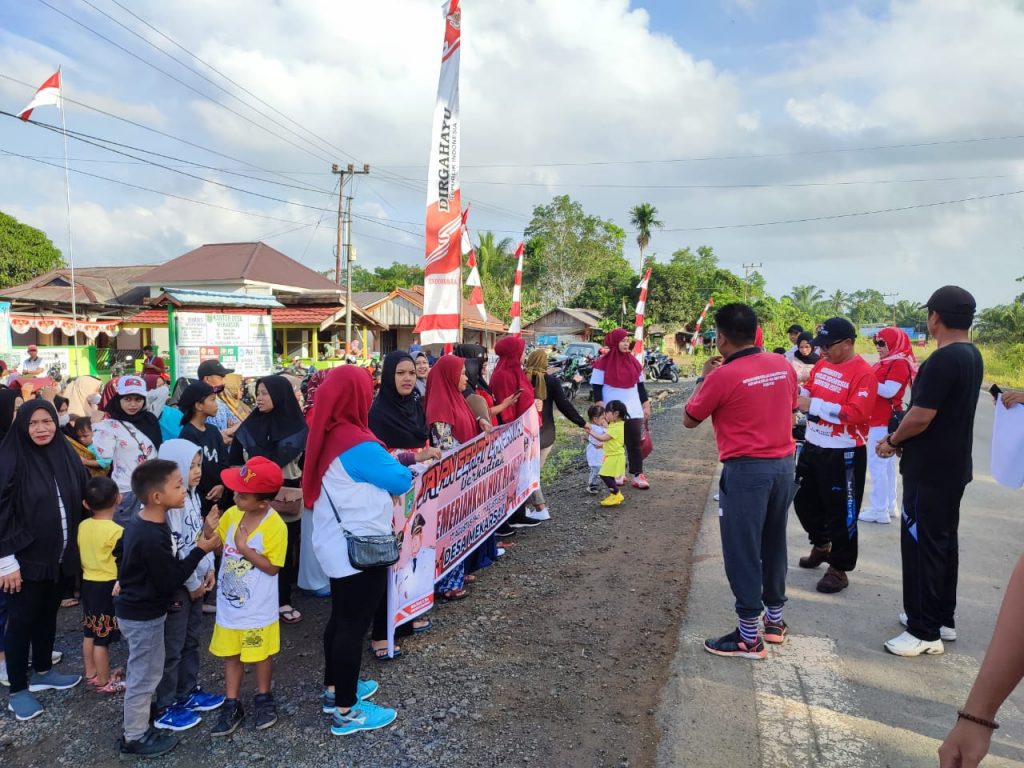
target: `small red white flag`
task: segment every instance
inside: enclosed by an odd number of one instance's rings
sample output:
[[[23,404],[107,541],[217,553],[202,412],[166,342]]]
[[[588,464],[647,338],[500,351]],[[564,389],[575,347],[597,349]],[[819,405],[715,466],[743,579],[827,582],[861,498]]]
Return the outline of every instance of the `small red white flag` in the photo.
[[[644,359],[643,333],[645,318],[645,308],[647,296],[649,280],[653,269],[649,268],[644,275],[641,281],[637,286],[641,291],[636,308],[635,319],[635,331],[634,338],[635,340],[632,353],[643,365]]]
[[[468,254],[467,263],[470,271],[465,283],[472,288],[468,302],[476,308],[482,320],[487,321],[487,313],[485,309],[481,282],[475,252],[469,235],[467,222],[469,211],[468,204],[462,215],[462,251],[464,256]]]
[[[521,321],[521,294],[523,263],[524,243],[520,242],[516,249],[517,265],[513,289],[512,302],[510,310],[511,322],[509,328],[509,333],[514,336],[520,336],[522,328]]]
[[[33,109],[44,106],[55,106],[61,109],[61,84],[60,69],[49,78],[44,83],[37,91],[33,99],[18,115],[23,121],[27,121],[30,117]]]

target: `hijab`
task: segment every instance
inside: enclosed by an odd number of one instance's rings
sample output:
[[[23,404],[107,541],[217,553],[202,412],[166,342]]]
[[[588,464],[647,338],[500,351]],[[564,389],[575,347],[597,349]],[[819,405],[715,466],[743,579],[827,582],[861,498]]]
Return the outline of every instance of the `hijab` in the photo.
[[[425,407],[427,424],[444,423],[449,425],[455,439],[462,443],[469,441],[480,432],[479,424],[459,388],[459,384],[464,364],[463,358],[453,355],[445,355],[437,361],[428,376]]]
[[[303,451],[309,430],[294,392],[294,388],[290,380],[280,375],[270,375],[257,381],[257,387],[261,384],[266,388],[274,408],[267,414],[255,408],[241,425],[236,433],[249,457],[260,456],[270,459],[283,468],[296,459]]]
[[[426,379],[422,377],[421,379],[417,373],[417,380],[415,386],[418,394],[420,398],[425,397],[426,387]],[[428,362],[428,368],[430,367],[429,358],[426,353],[421,350],[417,349],[417,351],[409,353],[413,356],[414,362],[418,361],[421,357]]]
[[[217,396],[227,407],[234,417],[240,421],[244,421],[251,412],[251,408],[241,400],[241,394],[244,386],[244,382],[240,374],[231,373],[224,376],[224,387]]]
[[[69,412],[75,415],[84,416],[91,416],[94,410],[87,401],[88,396],[99,393],[104,385],[98,378],[88,375],[81,375],[71,381],[64,390],[64,394],[69,400]]]
[[[794,352],[794,358],[802,363],[812,365],[816,363],[820,360],[820,356],[815,353],[813,346],[813,335],[808,332],[801,332],[798,336],[796,343],[796,349]],[[799,350],[799,346],[802,341],[806,341],[811,344],[811,352],[806,355],[802,354]]]
[[[476,344],[460,343],[453,346],[453,353],[458,356],[464,358],[468,383],[466,394],[475,394],[479,389],[491,394],[490,389],[484,375],[484,369],[487,358],[487,351],[483,346]]]
[[[368,415],[373,397],[373,381],[366,370],[354,365],[345,365],[330,370],[317,390],[317,400],[313,409],[302,481],[304,506],[311,509],[321,493],[323,478],[332,461],[356,445],[368,442],[381,443],[368,426]]]
[[[535,397],[542,400],[546,400],[548,396],[547,387],[545,377],[548,366],[548,355],[546,349],[538,349],[531,352],[527,359],[525,368],[533,386],[535,393]]]
[[[122,422],[149,438],[155,448],[159,448],[163,440],[162,434],[157,416],[147,409],[146,404],[136,415],[129,415],[123,410],[122,401],[125,396],[119,396],[115,394],[103,409],[111,418]]]
[[[902,359],[910,365],[912,379],[918,370],[916,360],[909,337],[905,331],[895,327],[886,327],[877,332],[876,337],[880,338],[886,342],[888,354],[880,359],[880,363],[887,362],[891,363],[898,359]]]
[[[317,391],[324,381],[331,369],[321,369],[314,372],[309,378],[307,382],[302,410],[306,417],[308,422],[311,418],[311,413],[314,403]]]
[[[0,390],[0,440],[5,436],[13,424],[15,417],[15,401],[22,396],[20,391],[6,388]]]
[[[622,352],[619,348],[619,343],[630,335],[623,328],[617,328],[607,334],[604,344],[609,348],[609,352],[600,357],[594,365],[595,369],[604,371],[604,384],[619,389],[629,389],[637,386],[642,369],[640,362],[629,352]]]
[[[388,353],[383,360],[380,389],[369,410],[368,424],[373,433],[388,449],[422,448],[429,439],[429,432],[423,406],[415,394],[415,389],[407,396],[400,395],[396,386],[396,372],[398,364],[404,361],[414,362],[412,356],[400,350]]]
[[[515,420],[534,407],[535,395],[534,389],[523,370],[521,361],[525,348],[525,343],[520,336],[508,336],[496,342],[495,352],[500,356],[490,380],[491,390],[497,403],[503,401],[520,389],[523,390],[521,395],[513,407],[505,411],[501,415],[504,424]]]
[[[118,377],[112,377],[102,389],[101,398],[99,405],[99,409],[106,412],[107,408],[111,401],[117,398],[117,390],[116,385]]]

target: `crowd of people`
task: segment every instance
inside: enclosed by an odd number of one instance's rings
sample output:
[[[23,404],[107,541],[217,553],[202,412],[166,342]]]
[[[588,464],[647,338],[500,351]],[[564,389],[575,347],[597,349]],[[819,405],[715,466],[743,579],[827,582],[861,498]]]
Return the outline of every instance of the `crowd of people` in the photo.
[[[331,601],[323,638],[324,674],[321,703],[336,736],[383,727],[395,720],[396,710],[370,702],[379,685],[360,675],[366,634],[373,657],[386,662],[402,652],[388,641],[387,570],[353,561],[351,539],[391,534],[394,500],[411,489],[415,474],[444,453],[535,410],[539,419],[541,466],[555,443],[555,408],[586,433],[591,460],[608,489],[604,505],[621,504],[628,479],[638,491],[648,488],[640,442],[648,406],[641,366],[630,352],[628,334],[620,328],[609,335],[610,351],[596,364],[595,403],[584,420],[549,371],[546,349],[527,354],[522,338],[506,337],[496,344],[497,363],[490,373],[486,348],[462,343],[433,361],[419,347],[386,355],[376,384],[365,368],[345,366],[314,373],[302,392],[297,380],[276,374],[258,379],[253,409],[240,401],[234,372],[215,359],[201,362],[195,379],[169,390],[164,361],[148,349],[139,373],[116,376],[106,384],[75,379],[61,395],[51,386],[0,389],[0,682],[9,686],[8,708],[20,722],[44,712],[42,692],[86,685],[98,695],[123,695],[121,753],[153,757],[173,749],[179,734],[213,713],[212,737],[230,735],[246,721],[242,690],[244,665],[254,669],[253,728],[271,728],[278,718],[272,683],[274,658],[280,653],[280,623],[297,624],[305,618],[291,603],[296,586]],[[437,600],[465,600],[480,573],[505,553],[519,531],[551,520],[552,512],[539,485],[523,506],[434,587]],[[54,640],[61,601],[82,611],[83,674],[58,672]],[[208,653],[224,660],[224,691],[205,690],[200,681],[203,614],[215,616]],[[395,628],[398,639],[431,630],[429,613]],[[110,649],[119,641],[128,645],[125,669],[112,666]],[[433,580],[434,563],[420,557],[420,572]],[[409,530],[414,544],[423,530]]]

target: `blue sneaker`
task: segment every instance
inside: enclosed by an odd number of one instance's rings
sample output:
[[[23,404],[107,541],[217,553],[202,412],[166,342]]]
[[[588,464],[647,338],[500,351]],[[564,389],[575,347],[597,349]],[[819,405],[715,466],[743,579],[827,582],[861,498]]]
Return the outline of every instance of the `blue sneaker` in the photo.
[[[331,733],[337,736],[349,735],[361,731],[373,730],[383,728],[394,722],[397,717],[396,710],[382,707],[367,701],[359,701],[347,714],[343,715],[339,712],[335,711],[332,722]]]
[[[34,674],[31,679],[29,686],[29,691],[34,692],[49,690],[64,690],[72,688],[79,684],[82,679],[80,675],[69,675],[61,674],[52,669],[42,674]]]
[[[197,686],[189,695],[187,698],[178,702],[177,706],[189,709],[195,712],[206,712],[215,710],[221,707],[225,700],[225,696],[206,692]]]
[[[153,726],[158,729],[167,730],[177,732],[184,731],[194,727],[202,721],[201,717],[190,709],[175,705],[167,708],[153,723]]]
[[[27,721],[32,719],[43,713],[43,707],[37,699],[28,690],[22,690],[9,696],[8,710],[13,713],[18,721]]]
[[[379,685],[376,681],[359,679],[357,683],[357,697],[361,700],[367,700],[373,697],[379,689]],[[335,693],[327,688],[321,694],[322,710],[324,714],[333,714],[336,708],[336,700]]]

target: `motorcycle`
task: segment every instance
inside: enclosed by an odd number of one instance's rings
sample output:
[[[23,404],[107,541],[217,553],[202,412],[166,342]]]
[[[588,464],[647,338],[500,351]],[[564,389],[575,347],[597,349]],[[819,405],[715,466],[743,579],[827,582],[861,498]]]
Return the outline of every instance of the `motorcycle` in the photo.
[[[676,383],[679,381],[679,369],[676,363],[668,356],[654,351],[647,351],[645,359],[645,371],[647,379],[653,381],[666,380]]]
[[[549,369],[559,380],[565,396],[571,401],[577,396],[583,384],[589,384],[593,368],[592,359],[580,356],[556,360]]]

